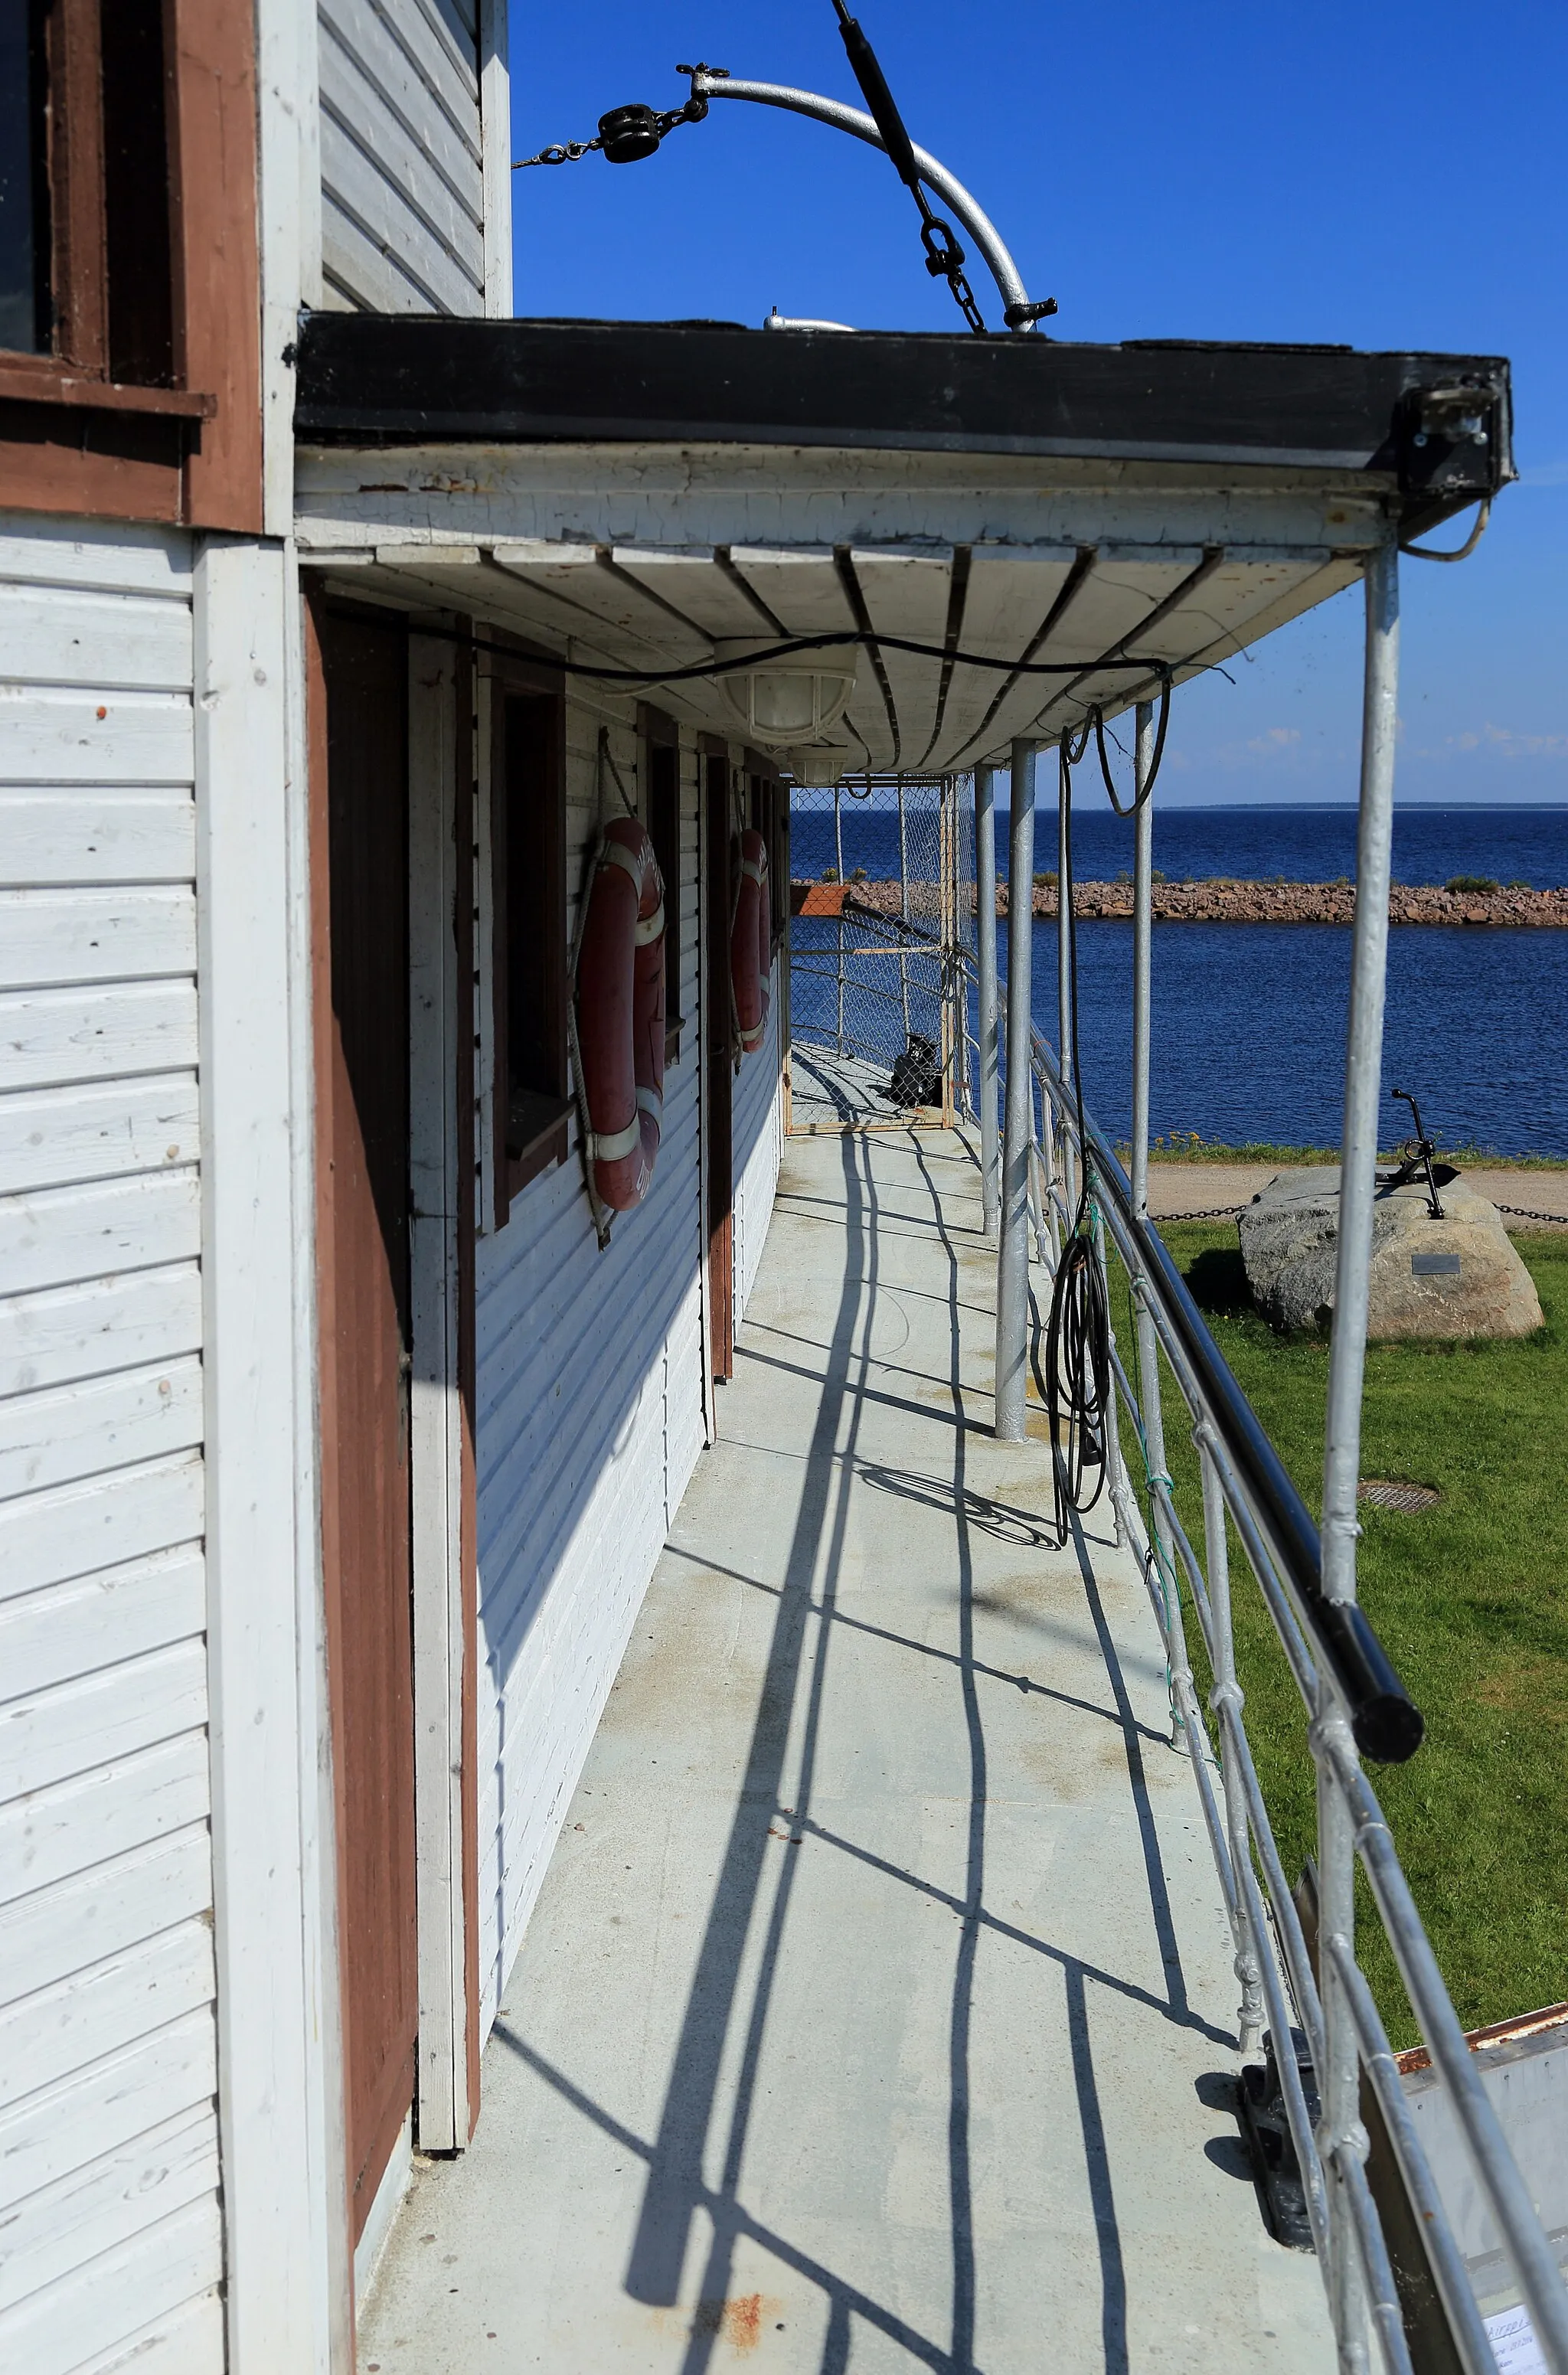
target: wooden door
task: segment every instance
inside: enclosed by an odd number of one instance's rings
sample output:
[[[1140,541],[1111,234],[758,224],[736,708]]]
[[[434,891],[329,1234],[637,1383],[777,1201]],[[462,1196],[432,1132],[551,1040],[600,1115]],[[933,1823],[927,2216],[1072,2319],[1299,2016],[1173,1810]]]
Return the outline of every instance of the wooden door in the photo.
[[[418,2005],[411,1595],[409,1193],[409,1089],[407,648],[401,626],[317,611],[324,732],[316,732],[317,1053],[324,1558],[338,1831],[340,1971],[351,2227],[357,2241],[414,2095]]]
[[[728,761],[710,756],[704,762],[704,833],[708,889],[704,987],[708,1096],[708,1282],[712,1315],[711,1354],[714,1379],[730,1380],[734,1368],[732,1091],[734,1038],[730,961],[730,938],[735,902],[734,856]]]

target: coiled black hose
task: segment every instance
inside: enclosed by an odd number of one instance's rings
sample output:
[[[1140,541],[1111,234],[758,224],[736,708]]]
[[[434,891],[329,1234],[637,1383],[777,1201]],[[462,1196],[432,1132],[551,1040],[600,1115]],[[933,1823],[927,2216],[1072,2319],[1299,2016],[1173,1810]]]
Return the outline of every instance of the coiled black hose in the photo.
[[[1077,1209],[1055,1270],[1046,1334],[1043,1377],[1053,1456],[1058,1543],[1067,1544],[1072,1522],[1069,1511],[1084,1516],[1097,1505],[1104,1490],[1109,1471],[1109,1430],[1116,1424],[1111,1371],[1111,1325],[1102,1268],[1094,1237],[1090,1173],[1085,1162]],[[1107,762],[1102,715],[1097,705],[1084,719],[1077,738],[1066,734],[1057,747],[1063,866],[1057,891],[1067,935],[1069,1012],[1060,1019],[1060,1038],[1070,1038],[1079,1151],[1088,1147],[1079,1035],[1078,954],[1072,853],[1072,770],[1084,754],[1093,734],[1111,804],[1119,816],[1134,816],[1150,796],[1164,747],[1171,691],[1168,675],[1163,681],[1160,722],[1150,774],[1126,809],[1118,802]]]

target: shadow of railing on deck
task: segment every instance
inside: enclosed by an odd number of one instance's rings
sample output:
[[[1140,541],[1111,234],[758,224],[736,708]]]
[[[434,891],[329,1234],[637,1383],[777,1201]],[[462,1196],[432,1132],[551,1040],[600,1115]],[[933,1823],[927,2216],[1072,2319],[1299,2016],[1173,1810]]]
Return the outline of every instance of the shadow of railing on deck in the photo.
[[[748,1936],[761,1884],[771,1826],[777,1808],[822,1546],[822,1602],[831,1609],[848,1515],[849,1471],[839,1463],[839,1434],[844,1403],[850,1403],[848,1452],[853,1453],[861,1409],[850,1384],[856,1322],[867,1342],[877,1293],[876,1194],[859,1140],[843,1140],[846,1248],[840,1300],[744,1778],[678,2040],[626,2279],[629,2294],[654,2306],[675,2305],[695,2209],[706,2206],[714,2229],[700,2293],[703,2302],[724,2301],[742,2222],[737,2194],[761,2046],[797,1864],[787,1859],[771,1908],[745,2037],[716,2200],[703,2181],[702,2160]],[[828,1660],[820,1654],[812,1665],[800,1758],[799,1807],[809,1805]],[[696,2375],[711,2359],[715,2336],[698,2324],[687,2352],[684,2375]]]
[[[625,2285],[632,2298],[657,2307],[676,2307],[696,2215],[713,2230],[681,2375],[704,2375],[721,2336],[737,2245],[751,2242],[821,2290],[830,2312],[819,2375],[844,2375],[856,2317],[939,2375],[975,2375],[977,2274],[970,2156],[970,2040],[975,1966],[983,1934],[1032,1950],[1060,1967],[1065,2021],[1100,2266],[1102,2345],[1106,2375],[1126,2375],[1126,2281],[1090,2025],[1090,1983],[1229,2047],[1234,2038],[1206,2022],[1188,2003],[1143,1762],[1142,1740],[1165,1743],[1136,1719],[1082,1531],[1074,1546],[1114,1704],[1093,1707],[1028,1676],[997,1670],[976,1656],[972,1531],[1028,1546],[1046,1541],[1037,1518],[971,1490],[965,1477],[968,1430],[990,1416],[968,1412],[960,1365],[960,1262],[925,1151],[912,1133],[909,1142],[931,1199],[936,1231],[949,1261],[952,1473],[939,1478],[855,1459],[862,1410],[890,1399],[869,1386],[878,1280],[876,1191],[866,1140],[843,1139],[845,1206],[843,1280],[783,1587],[736,1573],[736,1579],[777,1600],[773,1631],[739,1796],[677,2047],[658,2132],[652,2140],[634,2134],[501,2020],[492,2033],[577,2110],[646,2165],[647,2179]],[[795,1837],[816,1840],[944,1905],[959,1920],[949,2020],[948,2180],[951,2266],[951,2335],[939,2344],[763,2224],[739,2202],[740,2177],[762,2046],[798,1862],[785,1858],[767,1919],[716,2185],[707,2182],[702,2166],[720,2091],[721,2065],[741,1991],[742,1958],[763,1890],[770,1829],[782,1814]],[[1005,1920],[984,1904],[988,1763],[979,1684],[1006,1682],[1100,1716],[1121,1731],[1166,1991],[1163,1998]],[[836,1627],[876,1634],[956,1669],[970,1754],[963,1893],[950,1892],[827,1828],[809,1811],[831,1644]],[[956,1649],[902,1637],[837,1607],[836,1580],[855,1479],[953,1516],[958,1590]],[[781,1785],[811,1625],[819,1627],[804,1715],[796,1805],[784,1806]]]

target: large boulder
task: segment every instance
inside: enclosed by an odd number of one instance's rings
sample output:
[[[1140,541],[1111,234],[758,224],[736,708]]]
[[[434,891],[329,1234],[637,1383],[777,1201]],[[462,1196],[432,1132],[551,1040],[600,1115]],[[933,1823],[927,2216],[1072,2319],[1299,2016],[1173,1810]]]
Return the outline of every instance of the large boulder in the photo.
[[[1494,1205],[1439,1166],[1442,1221],[1432,1216],[1424,1183],[1380,1188],[1375,1199],[1370,1282],[1370,1334],[1373,1338],[1521,1336],[1543,1325],[1543,1317],[1533,1281],[1509,1240]],[[1238,1225],[1247,1280],[1256,1306],[1275,1326],[1288,1329],[1327,1328],[1334,1309],[1340,1176],[1337,1165],[1281,1172],[1240,1213]]]

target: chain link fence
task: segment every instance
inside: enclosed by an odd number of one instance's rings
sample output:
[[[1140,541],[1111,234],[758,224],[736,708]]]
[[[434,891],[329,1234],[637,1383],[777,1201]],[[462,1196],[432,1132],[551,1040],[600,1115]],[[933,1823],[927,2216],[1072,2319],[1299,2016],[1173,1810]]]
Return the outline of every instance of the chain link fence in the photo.
[[[974,1058],[967,1015],[967,975],[974,944],[973,778],[902,782],[875,780],[820,790],[796,786],[791,792],[790,1024],[792,1044],[792,1128],[868,1127],[918,1118],[946,1122],[973,1114]]]

